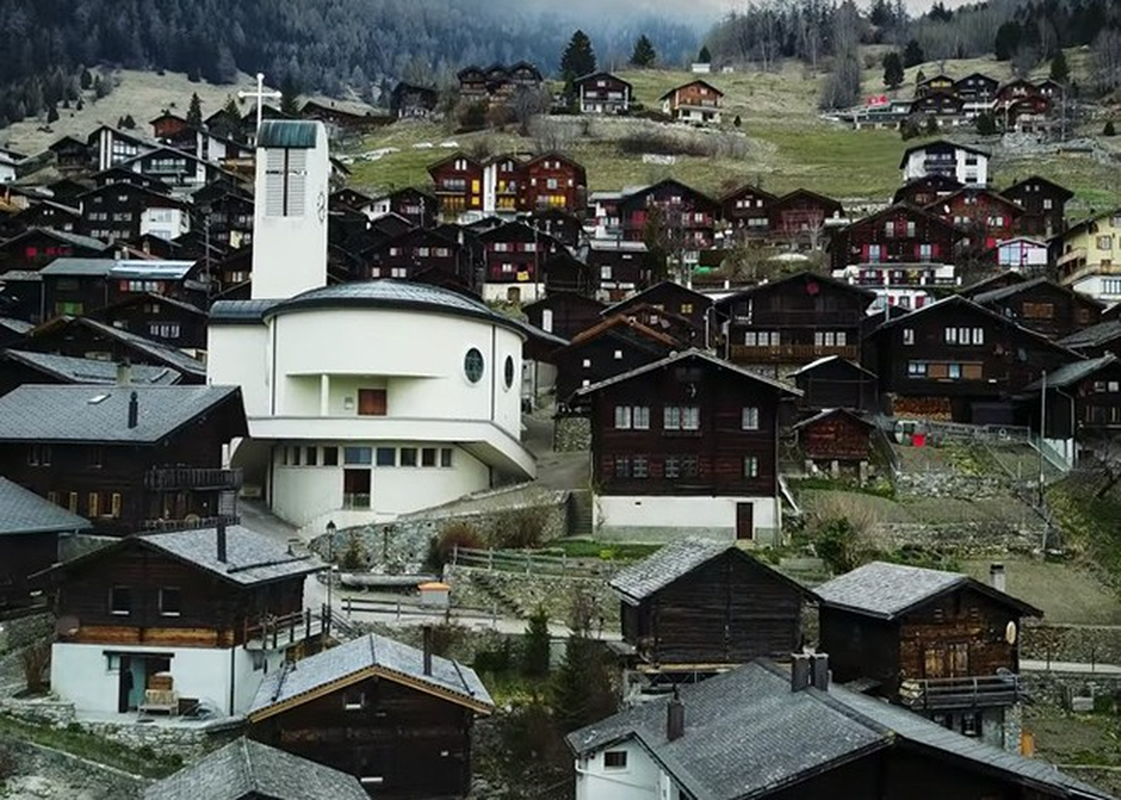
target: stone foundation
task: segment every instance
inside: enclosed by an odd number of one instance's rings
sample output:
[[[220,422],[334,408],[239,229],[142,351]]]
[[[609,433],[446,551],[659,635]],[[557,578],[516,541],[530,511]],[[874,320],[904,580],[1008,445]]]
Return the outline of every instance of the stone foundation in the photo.
[[[452,586],[450,595],[454,605],[488,609],[497,606],[499,615],[514,615],[525,618],[532,614],[539,606],[544,608],[552,620],[568,624],[572,616],[575,601],[582,595],[590,596],[595,610],[593,617],[597,620],[602,619],[604,629],[619,629],[620,604],[617,597],[608,586],[606,577],[580,577],[556,575],[540,575],[449,565],[445,569],[444,580]]]
[[[554,430],[553,449],[557,452],[579,452],[591,450],[591,429],[590,420],[585,417],[557,417],[554,421]]]
[[[871,543],[885,550],[893,550],[907,546],[915,546],[954,554],[960,557],[982,556],[1013,553],[1032,553],[1041,546],[1045,529],[1043,525],[1016,526],[989,521],[981,522],[913,523],[880,523],[874,526],[868,535]]]
[[[5,782],[7,788],[21,797],[33,796],[51,800],[58,798],[89,800],[133,800],[140,797],[150,782],[146,779],[57,750],[29,742],[13,739],[2,739],[0,747],[10,760],[15,776]]]

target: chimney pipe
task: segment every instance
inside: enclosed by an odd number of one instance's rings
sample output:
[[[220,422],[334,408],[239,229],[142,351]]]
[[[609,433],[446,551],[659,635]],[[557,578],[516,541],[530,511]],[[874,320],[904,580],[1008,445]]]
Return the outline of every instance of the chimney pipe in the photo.
[[[117,364],[117,384],[121,386],[126,386],[132,384],[132,379],[131,364],[127,357]]]
[[[811,655],[804,653],[796,653],[792,655],[791,674],[791,688],[792,692],[799,692],[809,687],[811,683]]]
[[[227,563],[227,529],[225,521],[219,521],[217,525],[216,536],[217,560],[221,563]]]
[[[1006,592],[1006,577],[1005,568],[1002,563],[992,563],[990,566],[990,584],[992,588],[1002,593]]]
[[[138,395],[136,391],[132,391],[130,397],[128,409],[128,429],[135,429],[138,425]]]
[[[684,735],[685,725],[685,710],[678,693],[677,687],[675,685],[673,696],[667,706],[667,710],[666,733],[667,741],[672,742],[679,739]]]
[[[824,653],[815,653],[810,656],[811,660],[811,686],[822,691],[828,691],[830,684],[830,675],[828,654]]]
[[[427,676],[432,676],[432,628],[426,624],[423,628],[423,674]]]

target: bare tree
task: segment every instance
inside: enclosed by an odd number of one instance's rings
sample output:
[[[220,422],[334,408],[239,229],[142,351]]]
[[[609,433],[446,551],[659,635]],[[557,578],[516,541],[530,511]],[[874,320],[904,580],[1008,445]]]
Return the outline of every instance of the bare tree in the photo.
[[[536,90],[524,87],[519,87],[510,98],[508,105],[514,120],[518,125],[520,135],[525,136],[529,135],[531,121],[539,115],[548,111],[551,99],[546,90]]]
[[[1121,31],[1111,28],[1102,31],[1095,40],[1092,49],[1093,78],[1098,90],[1104,93],[1112,91],[1121,84]]]

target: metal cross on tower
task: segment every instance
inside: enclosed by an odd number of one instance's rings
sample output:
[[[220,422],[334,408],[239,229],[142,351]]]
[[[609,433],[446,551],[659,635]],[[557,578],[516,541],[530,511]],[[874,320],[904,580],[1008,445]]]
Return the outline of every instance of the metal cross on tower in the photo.
[[[256,131],[259,131],[263,117],[263,101],[266,99],[278,99],[282,97],[282,92],[278,91],[265,91],[264,84],[264,73],[259,72],[256,76],[257,85],[255,92],[238,91],[238,95],[239,99],[244,99],[252,97],[256,100]]]

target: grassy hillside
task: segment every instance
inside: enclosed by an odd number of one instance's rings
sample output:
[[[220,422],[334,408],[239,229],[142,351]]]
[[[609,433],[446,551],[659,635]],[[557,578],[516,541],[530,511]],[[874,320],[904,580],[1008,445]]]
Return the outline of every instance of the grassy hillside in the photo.
[[[903,142],[897,131],[854,130],[819,118],[817,103],[824,77],[795,62],[787,62],[774,74],[749,71],[709,75],[706,79],[725,92],[724,131],[713,156],[680,156],[669,166],[645,164],[639,156],[620,152],[619,141],[644,129],[637,120],[595,120],[567,143],[565,150],[587,167],[591,190],[616,190],[671,176],[714,194],[731,183],[756,182],[774,193],[804,187],[842,198],[881,200],[890,197],[900,182],[899,163],[904,149],[922,140]],[[426,167],[453,150],[440,148],[415,149],[417,143],[439,144],[450,140],[470,151],[537,150],[536,141],[509,133],[483,132],[455,136],[437,125],[394,125],[367,138],[360,146],[363,153],[386,147],[400,148],[374,161],[356,163],[354,183],[371,189],[427,184]],[[1081,153],[1042,155],[997,149],[992,166],[997,186],[1038,172],[1071,187],[1077,195],[1076,209],[1121,203],[1112,163]],[[685,71],[633,70],[618,73],[634,85],[636,100],[649,108],[660,108],[658,98],[668,90],[695,77]],[[1009,65],[989,58],[946,62],[945,70],[956,78],[979,70],[1005,81],[1012,77]],[[866,53],[864,95],[883,93],[879,50],[870,47]],[[918,71],[930,76],[939,71],[939,64],[929,63],[908,69],[904,85],[893,94],[910,97]],[[1085,80],[1086,53],[1071,51],[1067,56],[1076,80]],[[557,125],[575,125],[578,120],[554,118]],[[737,115],[742,119],[739,130],[731,124]],[[1037,77],[1046,76],[1047,65],[1041,65]],[[682,133],[701,138],[705,133]]]

